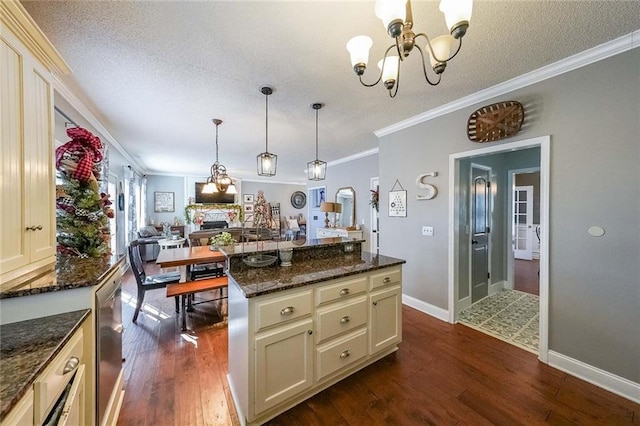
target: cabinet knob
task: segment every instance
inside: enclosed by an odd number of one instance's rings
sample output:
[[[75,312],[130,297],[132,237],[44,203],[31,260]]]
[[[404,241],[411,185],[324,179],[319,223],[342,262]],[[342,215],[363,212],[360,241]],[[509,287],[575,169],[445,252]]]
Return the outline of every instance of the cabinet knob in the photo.
[[[313,334],[313,331],[312,330],[308,330],[308,334],[311,335]]]
[[[345,316],[340,319],[340,323],[342,324],[346,324],[346,323],[350,322],[351,319],[349,315]]]
[[[39,225],[35,227],[37,230],[41,230],[44,228],[40,225]]]
[[[348,295],[350,294],[350,290],[347,288],[342,288],[344,289],[340,290],[339,295],[341,296]]]
[[[389,283],[391,282],[391,278],[390,277],[386,277],[383,279],[383,283]]]
[[[346,350],[344,351],[340,354],[340,358],[342,359],[346,358],[350,356],[350,350]]]
[[[73,371],[77,367],[79,363],[79,359],[76,357],[71,357],[67,362],[63,370],[63,374],[66,374]]]
[[[282,314],[280,315],[290,315],[294,313],[295,312],[295,308],[293,306],[289,306],[287,307],[282,309],[280,313]]]
[[[377,306],[377,301],[374,301],[373,304],[375,306]]]

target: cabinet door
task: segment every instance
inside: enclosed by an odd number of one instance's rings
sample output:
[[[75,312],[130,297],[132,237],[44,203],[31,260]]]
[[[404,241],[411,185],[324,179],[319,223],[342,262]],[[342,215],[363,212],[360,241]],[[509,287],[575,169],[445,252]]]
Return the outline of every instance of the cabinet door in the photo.
[[[280,327],[268,333],[259,334],[255,340],[255,411],[256,415],[296,395],[312,386],[313,382],[313,351],[312,320],[309,319],[286,326]]]
[[[401,304],[401,288],[397,286],[379,292],[371,293],[370,298],[370,337],[369,354],[371,355],[391,345],[399,343],[402,339]]]
[[[84,425],[84,414],[83,409],[85,405],[84,400],[85,379],[84,375],[85,365],[80,365],[77,369],[72,386],[64,406],[61,417],[58,423],[58,426],[69,426],[76,425],[80,426]]]
[[[30,426],[34,425],[33,402],[33,391],[29,390],[25,396],[21,399],[0,424],[2,426]]]

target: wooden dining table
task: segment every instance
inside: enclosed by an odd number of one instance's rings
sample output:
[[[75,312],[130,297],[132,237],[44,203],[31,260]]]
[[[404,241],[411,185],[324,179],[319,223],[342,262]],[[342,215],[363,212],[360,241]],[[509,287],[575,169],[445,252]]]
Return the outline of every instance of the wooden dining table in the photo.
[[[187,270],[187,266],[204,263],[226,262],[227,258],[224,254],[217,250],[211,250],[209,246],[196,246],[189,247],[166,249],[160,251],[155,262],[162,268],[175,267],[181,267],[181,284],[176,285],[189,285],[189,275]],[[182,308],[181,312],[182,320],[182,331],[186,331],[186,311],[184,302],[187,295],[183,293],[182,298]],[[192,306],[189,303],[189,308]]]

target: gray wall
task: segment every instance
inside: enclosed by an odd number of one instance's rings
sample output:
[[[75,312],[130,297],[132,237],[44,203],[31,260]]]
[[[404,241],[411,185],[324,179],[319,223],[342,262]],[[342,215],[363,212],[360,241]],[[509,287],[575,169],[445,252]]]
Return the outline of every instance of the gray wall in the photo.
[[[502,100],[518,100],[525,105],[525,125],[520,133],[506,142],[551,134],[550,195],[550,212],[549,349],[636,382],[640,382],[640,363],[636,360],[640,349],[640,212],[640,142],[640,48],[630,51],[516,91],[446,115],[381,138],[380,149],[381,209],[381,253],[407,259],[403,275],[404,293],[443,309],[447,307],[447,250],[449,155],[482,147],[467,140],[465,132],[467,118],[478,107]],[[388,200],[388,192],[397,178],[408,191],[408,218],[390,218],[385,210]],[[430,180],[439,188],[439,195],[431,201],[415,201],[419,190],[414,184],[417,174],[438,170],[439,176]],[[602,226],[607,232],[600,239],[589,236],[586,230],[592,225]],[[435,227],[434,238],[419,236],[421,224]]]
[[[147,211],[147,224],[150,224],[152,220],[157,224],[168,222],[172,225],[177,217],[183,225],[185,223],[184,208],[186,204],[187,197],[185,193],[185,179],[181,177],[151,175],[147,175],[146,205]],[[171,213],[159,213],[154,211],[154,192],[174,192],[174,197],[175,211]],[[146,224],[139,224],[140,227]]]
[[[292,206],[291,201],[291,197],[294,192],[300,191],[306,194],[306,186],[302,185],[260,182],[242,181],[242,195],[249,194],[254,195],[254,200],[259,190],[263,190],[266,201],[272,204],[280,203],[281,217],[288,217],[292,216],[296,217],[301,213],[306,219],[306,214],[307,208],[297,209]]]

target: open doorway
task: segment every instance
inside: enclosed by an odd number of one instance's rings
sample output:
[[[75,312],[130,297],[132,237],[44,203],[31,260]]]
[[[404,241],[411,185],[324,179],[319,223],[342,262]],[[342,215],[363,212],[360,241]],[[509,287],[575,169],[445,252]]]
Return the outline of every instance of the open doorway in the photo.
[[[306,231],[308,239],[315,239],[317,234],[317,229],[324,227],[324,216],[320,210],[320,206],[322,202],[326,201],[326,186],[308,188],[307,198],[308,202],[308,212],[307,227]]]
[[[536,327],[539,341],[537,353],[541,362],[547,362],[548,342],[548,243],[546,233],[548,220],[549,144],[551,139],[547,136],[516,142],[503,144],[450,155],[449,172],[451,177],[449,181],[449,201],[450,215],[449,240],[449,320],[453,323],[458,322],[460,313],[467,308],[472,307],[472,265],[471,258],[473,239],[470,219],[472,213],[471,198],[471,163],[491,168],[491,189],[488,193],[490,202],[494,207],[491,212],[491,222],[495,225],[489,231],[490,259],[489,298],[495,293],[503,297],[502,303],[510,304],[521,298],[519,294],[506,297],[502,289],[513,289],[513,268],[509,259],[513,259],[512,248],[512,217],[510,204],[512,192],[509,183],[509,171],[521,168],[539,168],[540,178],[540,212],[539,306],[536,311],[537,319],[527,325]]]

